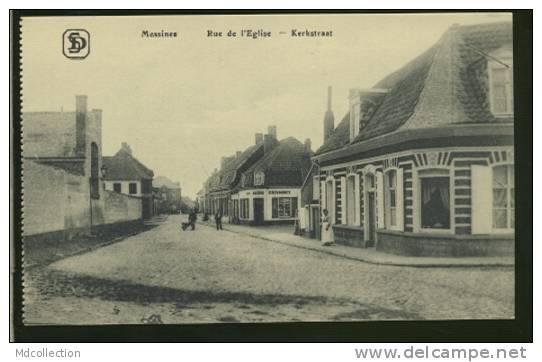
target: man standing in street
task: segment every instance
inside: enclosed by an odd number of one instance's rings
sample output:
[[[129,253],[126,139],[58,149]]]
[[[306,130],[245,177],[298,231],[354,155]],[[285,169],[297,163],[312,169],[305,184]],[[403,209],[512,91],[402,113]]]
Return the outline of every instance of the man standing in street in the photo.
[[[223,230],[222,225],[222,215],[220,211],[217,211],[215,215],[215,219],[216,227],[217,230]]]
[[[197,215],[194,209],[192,209],[189,216],[189,221],[191,228],[191,230],[195,230],[195,226],[197,218]]]

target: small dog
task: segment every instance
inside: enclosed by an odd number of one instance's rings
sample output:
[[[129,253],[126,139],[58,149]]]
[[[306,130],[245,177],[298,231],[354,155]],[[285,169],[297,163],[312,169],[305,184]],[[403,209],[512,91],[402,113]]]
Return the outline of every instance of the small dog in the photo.
[[[181,227],[184,232],[190,225],[190,223],[188,222],[182,222]]]

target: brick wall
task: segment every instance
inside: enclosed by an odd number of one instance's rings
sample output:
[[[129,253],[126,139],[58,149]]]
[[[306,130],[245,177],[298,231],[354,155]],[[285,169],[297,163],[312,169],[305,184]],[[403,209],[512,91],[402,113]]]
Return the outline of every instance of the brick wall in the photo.
[[[125,221],[140,219],[142,214],[142,203],[140,198],[133,197],[103,190],[100,184],[100,199],[92,199],[92,214],[90,210],[91,202],[89,192],[89,182],[87,177],[72,174],[62,169],[37,163],[31,160],[23,160],[23,235],[27,236],[65,230],[78,230],[85,229],[90,230],[91,218],[93,226]]]

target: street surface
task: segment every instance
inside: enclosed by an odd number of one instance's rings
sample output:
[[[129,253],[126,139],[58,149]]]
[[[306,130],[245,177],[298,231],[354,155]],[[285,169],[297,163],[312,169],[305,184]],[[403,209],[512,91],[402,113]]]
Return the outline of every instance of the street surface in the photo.
[[[227,231],[218,231],[206,225],[198,224],[195,231],[180,231],[180,224],[187,216],[173,215],[157,227],[93,251],[62,259],[47,266],[35,267],[25,271],[25,321],[32,324],[97,324],[233,322],[388,320],[425,319],[463,319],[514,318],[514,268],[419,268],[376,265],[281,244]]]

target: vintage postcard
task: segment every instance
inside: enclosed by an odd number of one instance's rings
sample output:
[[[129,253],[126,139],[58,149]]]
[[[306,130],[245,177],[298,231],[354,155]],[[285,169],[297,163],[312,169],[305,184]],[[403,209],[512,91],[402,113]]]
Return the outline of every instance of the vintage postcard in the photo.
[[[516,317],[515,264],[516,237],[514,129],[514,38],[512,13],[353,14],[292,14],[76,16],[21,16],[21,112],[23,325],[104,325],[431,320],[512,320]]]

